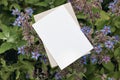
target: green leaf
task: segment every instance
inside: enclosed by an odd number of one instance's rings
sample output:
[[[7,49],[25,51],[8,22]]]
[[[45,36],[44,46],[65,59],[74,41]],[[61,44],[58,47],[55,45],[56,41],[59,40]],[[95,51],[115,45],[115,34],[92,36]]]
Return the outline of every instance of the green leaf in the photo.
[[[100,11],[101,10],[95,7],[92,7],[92,12],[95,13],[99,13]]]
[[[96,20],[95,24],[99,30],[100,29],[104,27],[103,26],[107,24],[108,23],[110,19],[109,15],[105,12],[101,10],[100,13],[100,18]]]
[[[109,63],[103,63],[103,65],[107,70],[112,71],[114,70],[114,64],[113,66],[112,62],[107,62]]]
[[[0,39],[6,40],[7,39],[1,31],[0,34]]]
[[[3,33],[5,37],[9,37],[10,35],[10,31],[9,27],[8,27],[5,25],[2,24],[0,25]]]
[[[117,80],[118,80],[119,77],[120,79],[120,71],[116,72],[110,72],[112,73],[108,74],[108,77],[113,77]]]
[[[120,48],[119,46],[116,50],[115,48],[114,55],[115,57],[120,56]]]
[[[26,44],[27,42],[24,40],[20,40],[22,41],[18,41],[16,44],[16,47],[20,47]]]
[[[12,43],[4,42],[6,43],[3,43],[0,47],[0,54],[5,52],[5,51],[10,49],[15,47],[14,46]]]
[[[87,66],[87,70],[86,74],[88,74],[88,75],[92,73],[96,70],[96,66],[92,64],[88,64]]]
[[[30,4],[34,4],[40,1],[38,0],[25,0],[25,3]]]
[[[16,80],[19,79],[20,73],[20,71],[18,70],[16,70]]]
[[[11,9],[14,8],[20,10],[21,10],[21,7],[16,3],[12,3],[14,4],[10,5],[9,10],[13,10]]]
[[[120,17],[118,17],[113,20],[115,21],[113,21],[115,26],[120,29]]]
[[[65,0],[55,0],[54,3],[55,6],[58,6],[65,3],[67,1]]]
[[[117,31],[116,30],[116,29],[113,25],[111,28],[112,33],[113,32]]]
[[[86,16],[81,12],[76,15],[77,17],[77,19],[86,19]]]
[[[47,7],[48,5],[48,3],[44,2],[39,2],[33,5],[40,6]]]
[[[5,67],[6,65],[6,63],[4,59],[2,58],[1,57],[0,62],[2,65],[2,67]]]
[[[6,0],[1,0],[0,3],[0,4],[4,4],[2,5],[6,6],[8,5],[8,1]]]

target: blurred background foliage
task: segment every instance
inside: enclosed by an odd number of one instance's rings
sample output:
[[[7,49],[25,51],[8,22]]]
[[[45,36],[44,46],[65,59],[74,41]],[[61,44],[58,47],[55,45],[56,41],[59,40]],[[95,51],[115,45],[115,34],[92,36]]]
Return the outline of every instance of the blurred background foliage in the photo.
[[[120,38],[119,40],[120,32],[120,1],[118,0],[64,0],[0,0],[0,80],[119,80],[120,78]],[[71,2],[72,5],[82,30],[94,46],[94,50],[93,51],[92,50],[90,55],[86,55],[81,58],[62,71],[57,67],[53,69],[51,68],[48,60],[41,40],[40,40],[35,32],[31,26],[34,21],[33,15],[40,13],[68,2]],[[108,45],[112,45],[111,46],[107,46],[107,42],[108,43],[110,43]],[[95,46],[99,44],[101,45],[97,46]],[[16,11],[17,13],[14,12]],[[105,42],[106,44],[103,43]]]

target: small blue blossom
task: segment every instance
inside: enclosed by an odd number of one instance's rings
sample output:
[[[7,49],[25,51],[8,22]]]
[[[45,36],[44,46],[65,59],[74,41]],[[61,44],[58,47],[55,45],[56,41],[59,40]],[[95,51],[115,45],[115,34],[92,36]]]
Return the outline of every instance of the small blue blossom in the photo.
[[[112,12],[114,13],[116,10],[116,5],[118,1],[119,0],[115,0],[109,4],[108,8],[111,9]]]
[[[15,26],[21,26],[23,21],[24,21],[25,17],[24,19],[24,16],[18,16],[13,24]]]
[[[111,33],[110,26],[103,26],[105,27],[101,30],[104,35],[106,35],[110,33]]]
[[[99,44],[95,46],[94,49],[96,52],[97,53],[103,52],[102,51],[102,46]]]
[[[105,47],[111,49],[113,48],[114,44],[114,42],[112,41],[106,41],[105,43]]]
[[[33,9],[31,8],[26,8],[25,11],[28,15],[32,16],[33,13]]]
[[[84,34],[88,35],[90,33],[91,29],[91,28],[87,26],[83,26],[85,27],[81,27],[83,28],[81,29]]]
[[[111,2],[108,7],[108,8],[113,9],[115,6],[116,5],[112,2]]]
[[[43,54],[42,59],[46,64],[47,60],[47,59],[45,55],[44,56]]]
[[[92,57],[91,60],[91,61],[94,65],[97,61],[96,57]]]
[[[21,54],[19,53],[24,54],[25,54],[24,46],[20,47],[18,49],[18,54]]]
[[[36,52],[32,52],[32,58],[35,58],[37,60],[40,55],[37,50]]]
[[[61,73],[56,73],[55,76],[55,80],[62,80],[62,78],[60,74]]]
[[[120,41],[120,37],[117,35],[113,37],[115,41],[115,42],[119,42]]]
[[[21,26],[21,22],[17,20],[15,20],[13,24],[15,26]]]
[[[12,15],[20,15],[20,11],[17,9],[13,9],[12,11]]]
[[[81,58],[80,62],[84,64],[87,64],[87,56],[86,55],[82,57]]]

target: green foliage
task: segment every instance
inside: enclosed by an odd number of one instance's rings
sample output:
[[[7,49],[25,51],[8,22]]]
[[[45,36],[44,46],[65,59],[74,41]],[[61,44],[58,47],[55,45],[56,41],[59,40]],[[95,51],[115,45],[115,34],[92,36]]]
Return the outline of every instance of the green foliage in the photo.
[[[32,31],[29,33],[35,35],[35,38],[33,44],[26,44],[30,41],[25,41],[23,38],[23,32],[21,27],[15,26],[12,25],[16,17],[11,14],[11,13],[13,9],[17,9],[24,12],[24,9],[30,7],[34,10],[34,14],[36,14],[47,10],[63,4],[67,2],[67,0],[0,0],[0,80],[57,80],[54,78],[56,72],[59,71],[58,67],[51,69],[50,64],[41,60],[42,59],[41,57],[36,61],[37,60],[31,58],[31,55],[29,51],[26,55],[21,54],[17,54],[18,59],[17,57],[16,63],[12,63],[8,64],[6,58],[5,60],[6,52],[7,50],[13,49],[17,51],[17,48],[25,45],[26,46],[32,45],[31,49],[37,48],[35,47],[39,45],[42,47],[40,42],[38,45],[34,45],[40,40],[37,38],[36,37],[36,33],[32,33]],[[111,58],[115,58],[115,59],[112,60],[112,59],[108,63],[98,62],[100,64],[91,64],[89,60],[87,61],[88,63],[84,65],[82,64],[77,63],[77,66],[76,64],[72,64],[73,66],[68,67],[63,73],[62,80],[101,80],[101,76],[102,78],[104,73],[106,76],[105,80],[107,80],[108,77],[114,77],[115,79],[116,80],[120,79],[120,54],[120,42],[117,43],[119,44],[115,44],[115,48],[111,51],[104,49],[104,50]],[[89,15],[84,13],[84,11],[79,12],[76,12],[76,16],[79,22],[83,25],[88,25],[92,27],[94,31],[94,27],[98,28],[97,29],[97,30],[101,30],[105,25],[107,25],[111,26],[111,34],[109,34],[110,36],[115,35],[119,35],[120,37],[120,16],[116,16],[115,14],[110,13],[107,11],[110,0],[104,0],[104,1],[102,4],[102,9],[100,9],[94,5],[95,6],[92,6],[91,10],[93,14],[99,13],[99,18],[94,18],[94,16],[93,15],[94,22],[90,17]],[[42,49],[39,49],[41,50],[40,52],[45,55],[45,51]],[[31,16],[31,23],[34,22],[33,16]],[[87,0],[87,2],[91,3],[94,1],[92,0]],[[33,76],[35,70],[36,70],[36,74],[37,75]],[[27,79],[26,78],[26,74],[28,74],[29,78]],[[106,55],[107,54],[103,52],[102,54]],[[37,77],[41,77],[40,79]],[[74,5],[73,9],[75,7]],[[75,67],[78,66],[80,67]],[[72,0],[74,1],[76,0]]]
[[[0,53],[3,53],[8,50],[12,48],[14,48],[14,49],[21,46],[26,44],[26,41],[25,41],[21,39],[22,35],[21,29],[17,27],[7,27],[5,24],[4,26],[1,22],[0,26],[0,30],[1,28],[2,32],[0,32],[0,39],[3,40],[4,44],[3,42],[0,46]]]

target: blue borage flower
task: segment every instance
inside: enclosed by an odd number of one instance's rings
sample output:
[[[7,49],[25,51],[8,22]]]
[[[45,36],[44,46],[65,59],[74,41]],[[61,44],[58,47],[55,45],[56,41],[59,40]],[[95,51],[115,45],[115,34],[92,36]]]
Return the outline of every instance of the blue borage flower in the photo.
[[[113,48],[114,44],[114,42],[112,41],[106,41],[105,43],[105,47],[111,49]]]
[[[60,74],[61,73],[56,73],[55,76],[55,80],[61,80],[62,78]]]
[[[12,15],[20,15],[20,11],[16,8],[17,9],[12,9]]]
[[[110,33],[111,33],[110,26],[103,26],[105,27],[101,30],[104,35],[106,35]]]
[[[85,27],[81,27],[83,28],[81,29],[84,34],[88,35],[90,33],[91,29],[91,28],[87,26],[83,26]]]
[[[94,57],[90,57],[92,58],[90,59],[93,64],[97,63],[97,61],[96,57],[92,56]]]
[[[95,52],[99,54],[101,51],[102,53],[102,46],[99,44],[95,46],[94,47]]]
[[[80,62],[84,64],[87,64],[87,56],[83,56],[83,58],[82,56]]]
[[[23,21],[24,21],[25,17],[20,15],[16,18],[16,19],[14,23],[12,24],[15,26],[21,26]]]
[[[40,55],[37,50],[36,52],[32,52],[32,58],[35,58],[37,60]]]
[[[47,62],[47,58],[44,54],[41,59],[46,63]]]
[[[25,47],[23,45],[22,47],[18,47],[18,54],[21,54],[19,53],[24,54],[25,54],[25,50],[24,49]]]
[[[109,3],[109,4],[108,8],[111,9],[112,12],[114,13],[116,10],[116,2],[117,4],[118,0],[113,0],[113,2]]]
[[[114,38],[114,40],[116,41],[114,42],[119,42],[120,41],[120,37],[117,35],[112,37]]]
[[[32,16],[33,13],[33,9],[31,8],[26,8],[25,11],[28,15]]]

